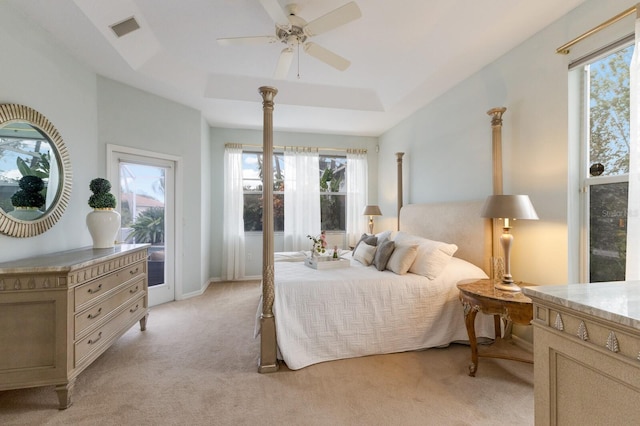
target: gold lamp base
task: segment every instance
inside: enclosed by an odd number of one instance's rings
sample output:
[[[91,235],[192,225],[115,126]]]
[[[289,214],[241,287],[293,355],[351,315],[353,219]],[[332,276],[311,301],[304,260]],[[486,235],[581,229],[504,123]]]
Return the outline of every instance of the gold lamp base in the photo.
[[[494,288],[504,291],[518,292],[522,289],[515,283],[511,277],[504,277],[502,281],[499,281],[494,284]]]

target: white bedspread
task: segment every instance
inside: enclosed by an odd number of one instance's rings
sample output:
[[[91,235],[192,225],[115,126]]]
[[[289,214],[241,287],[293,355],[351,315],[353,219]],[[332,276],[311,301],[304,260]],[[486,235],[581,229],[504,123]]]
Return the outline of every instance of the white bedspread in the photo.
[[[446,345],[452,342],[468,340],[462,306],[458,298],[457,282],[463,279],[487,277],[482,271],[455,257],[435,281],[412,273],[400,276],[390,271],[377,271],[374,266],[366,267],[352,259],[350,268],[315,270],[299,262],[275,262],[275,297],[273,309],[275,316],[277,339],[280,354],[289,368],[293,370],[324,361],[429,348]],[[479,313],[476,319],[476,336],[493,338],[493,319]]]

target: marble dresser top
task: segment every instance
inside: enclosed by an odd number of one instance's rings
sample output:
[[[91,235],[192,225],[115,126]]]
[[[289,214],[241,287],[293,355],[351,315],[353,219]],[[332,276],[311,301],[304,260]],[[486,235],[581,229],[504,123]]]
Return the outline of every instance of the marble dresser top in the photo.
[[[128,252],[133,252],[150,246],[150,244],[119,244],[112,248],[95,249],[91,247],[88,247],[22,259],[0,263],[0,274],[25,273],[34,273],[65,272],[71,269],[76,269],[90,266],[94,264]]]
[[[535,300],[537,299],[566,307],[576,311],[635,328],[640,330],[640,281],[628,281],[626,282],[614,282],[549,286],[526,287],[522,289],[523,293]]]

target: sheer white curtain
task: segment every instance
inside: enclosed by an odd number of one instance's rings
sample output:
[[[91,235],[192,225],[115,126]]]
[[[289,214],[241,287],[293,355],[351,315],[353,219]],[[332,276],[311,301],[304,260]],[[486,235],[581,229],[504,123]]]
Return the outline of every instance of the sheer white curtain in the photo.
[[[285,148],[284,155],[284,168],[285,172],[284,183],[284,218],[284,251],[310,250],[312,244],[307,235],[315,236],[320,234],[321,229],[319,156],[317,148],[292,148]]]
[[[630,70],[630,131],[629,164],[628,206],[627,229],[626,272],[626,280],[640,280],[640,274],[640,104],[640,96],[639,92],[640,88],[640,19],[637,17],[635,25],[635,45]]]
[[[244,277],[245,269],[245,246],[243,212],[242,146],[235,144],[226,144],[224,158],[224,181],[223,244],[222,250],[223,254],[222,278],[226,280],[234,280]]]
[[[346,203],[346,227],[347,241],[350,246],[354,246],[358,241],[363,232],[367,231],[366,227],[367,225],[366,217],[362,214],[367,202],[368,180],[368,170],[366,152],[361,150],[347,150],[347,157],[346,180],[346,190],[347,194]]]

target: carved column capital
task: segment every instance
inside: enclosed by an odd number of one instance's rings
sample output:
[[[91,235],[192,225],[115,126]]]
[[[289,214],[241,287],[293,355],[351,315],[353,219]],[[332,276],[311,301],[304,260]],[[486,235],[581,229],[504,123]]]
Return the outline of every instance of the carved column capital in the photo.
[[[496,107],[498,108],[493,108],[488,111],[486,113],[492,117],[491,124],[493,126],[501,126],[502,124],[502,116],[506,110],[506,107]]]
[[[263,108],[268,108],[273,109],[274,105],[274,100],[275,96],[279,91],[274,87],[267,86],[263,86],[258,89],[263,99]]]

